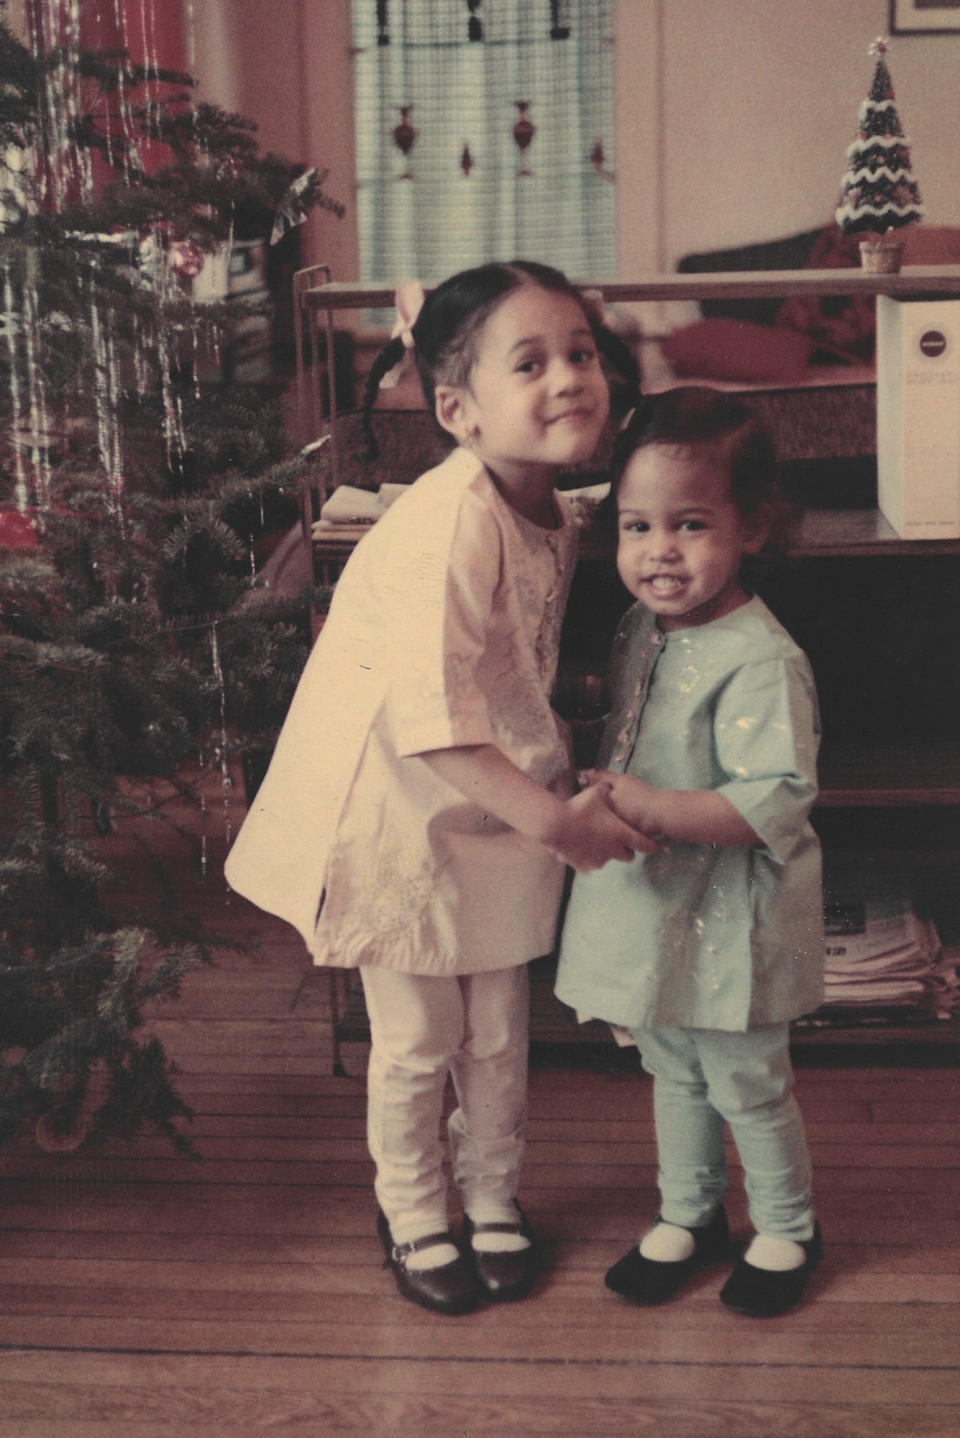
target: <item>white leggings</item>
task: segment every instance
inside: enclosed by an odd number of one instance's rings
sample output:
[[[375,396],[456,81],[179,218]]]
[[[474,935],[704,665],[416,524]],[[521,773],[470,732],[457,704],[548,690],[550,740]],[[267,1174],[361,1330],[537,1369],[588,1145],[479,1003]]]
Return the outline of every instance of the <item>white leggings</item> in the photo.
[[[454,1175],[465,1209],[477,1218],[509,1208],[518,1188],[526,1113],[529,999],[528,972],[525,966],[471,975],[427,977],[364,966],[361,973],[371,1030],[371,1048],[368,1078],[368,1145],[376,1166],[375,1192],[397,1244],[447,1229],[447,1190],[439,1130],[447,1078],[451,1075],[459,1106],[447,1121]]]

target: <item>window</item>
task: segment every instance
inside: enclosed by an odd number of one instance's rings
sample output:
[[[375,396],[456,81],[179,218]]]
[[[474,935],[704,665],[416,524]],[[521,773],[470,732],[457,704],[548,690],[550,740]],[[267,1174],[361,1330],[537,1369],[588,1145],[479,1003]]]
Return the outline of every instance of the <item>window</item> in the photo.
[[[611,0],[353,0],[358,198],[361,278],[367,282],[412,276],[431,281],[483,260],[523,257],[554,264],[574,277],[614,273],[614,218]]]

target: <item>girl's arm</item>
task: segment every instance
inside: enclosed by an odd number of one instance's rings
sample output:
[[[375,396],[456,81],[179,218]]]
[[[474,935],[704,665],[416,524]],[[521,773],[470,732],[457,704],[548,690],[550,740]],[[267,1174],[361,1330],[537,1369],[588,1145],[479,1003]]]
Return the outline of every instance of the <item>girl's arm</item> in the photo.
[[[609,805],[626,823],[654,836],[686,842],[717,845],[723,847],[750,847],[763,841],[725,796],[710,790],[680,790],[656,788],[633,776],[609,771],[588,770],[583,777],[590,784],[606,787]]]
[[[651,852],[657,847],[647,836],[616,815],[607,804],[605,791],[600,785],[564,800],[529,778],[495,745],[478,745],[429,751],[419,755],[434,773],[469,799],[521,833],[541,843],[574,869],[586,871],[602,867],[610,859],[629,861],[637,851]]]

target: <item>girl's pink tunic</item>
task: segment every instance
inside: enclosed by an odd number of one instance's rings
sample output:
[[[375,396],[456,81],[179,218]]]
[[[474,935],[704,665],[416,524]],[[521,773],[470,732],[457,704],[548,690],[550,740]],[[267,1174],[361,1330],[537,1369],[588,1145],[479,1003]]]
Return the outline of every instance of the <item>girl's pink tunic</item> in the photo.
[[[562,617],[576,556],[577,526],[574,509],[557,495],[558,529],[546,530],[522,518],[503,500],[482,464],[461,448],[409,487],[358,545],[338,583],[331,610],[303,674],[267,774],[228,858],[225,872],[233,889],[297,927],[318,964],[348,967],[371,964],[427,975],[479,972],[518,965],[553,949],[564,866],[541,846],[510,829],[435,776],[419,756],[428,750],[493,743],[534,780],[563,794],[571,790],[571,763],[567,731],[550,707]]]

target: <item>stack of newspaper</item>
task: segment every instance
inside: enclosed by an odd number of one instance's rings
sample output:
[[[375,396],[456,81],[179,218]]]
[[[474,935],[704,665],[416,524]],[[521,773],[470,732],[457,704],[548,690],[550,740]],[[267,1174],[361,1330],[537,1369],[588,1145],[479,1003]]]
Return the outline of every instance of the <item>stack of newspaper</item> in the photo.
[[[829,1021],[860,1022],[883,1021],[905,1022],[949,1018],[960,1006],[957,956],[944,951],[933,922],[917,913],[908,888],[893,865],[868,861],[863,855],[828,858],[825,875],[826,1002],[816,1017]]]

